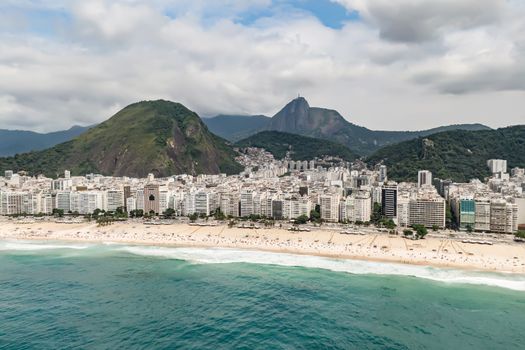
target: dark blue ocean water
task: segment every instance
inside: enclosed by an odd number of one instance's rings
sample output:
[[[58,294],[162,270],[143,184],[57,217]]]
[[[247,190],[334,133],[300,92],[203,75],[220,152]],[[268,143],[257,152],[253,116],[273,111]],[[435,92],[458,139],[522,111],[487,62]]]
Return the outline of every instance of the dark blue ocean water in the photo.
[[[426,278],[403,276],[398,268],[391,269],[386,265],[347,265],[358,273],[338,272],[323,269],[287,266],[292,265],[333,264],[340,267],[347,263],[326,259],[267,254],[218,250],[108,246],[4,242],[0,246],[0,349],[347,349],[525,349],[525,292],[494,286],[478,285],[476,281],[484,281],[481,275],[470,276],[469,284],[457,283],[458,275],[453,272],[428,270],[443,280],[448,272],[452,282],[442,282]],[[509,283],[503,275],[499,284],[521,287],[523,280],[511,278]],[[256,262],[267,260],[278,265],[246,263],[251,255]],[[499,276],[488,276],[491,281],[498,281]],[[385,275],[377,275],[378,269],[384,269]],[[370,272],[362,274],[355,269],[363,269]]]

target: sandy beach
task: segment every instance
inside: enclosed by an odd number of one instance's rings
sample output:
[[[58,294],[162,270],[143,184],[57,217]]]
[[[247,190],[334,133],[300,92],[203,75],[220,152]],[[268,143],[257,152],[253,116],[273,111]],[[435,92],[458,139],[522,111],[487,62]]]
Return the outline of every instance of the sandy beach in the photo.
[[[85,242],[108,242],[153,245],[159,245],[232,248],[314,255],[338,258],[368,260],[445,267],[472,269],[486,271],[525,273],[525,244],[510,242],[497,242],[492,245],[485,245],[465,243],[458,239],[428,236],[422,240],[413,240],[385,233],[369,233],[362,235],[341,234],[339,229],[314,229],[309,232],[292,232],[285,229],[275,228],[250,229],[246,228],[230,228],[226,225],[210,226],[198,226],[187,224],[154,225],[131,221],[115,223],[109,226],[100,227],[95,222],[73,223],[59,223],[47,221],[24,223],[8,220],[0,222],[0,239],[80,241]]]

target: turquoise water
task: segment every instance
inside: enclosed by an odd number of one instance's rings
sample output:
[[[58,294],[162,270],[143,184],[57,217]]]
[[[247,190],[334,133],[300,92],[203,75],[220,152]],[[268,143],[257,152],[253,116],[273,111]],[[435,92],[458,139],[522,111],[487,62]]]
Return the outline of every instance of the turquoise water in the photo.
[[[92,245],[27,242],[0,242],[0,349],[47,349],[70,348],[107,349],[523,349],[525,337],[525,281],[523,277],[480,274],[396,265],[333,260],[322,258],[230,250],[141,247],[113,245]]]

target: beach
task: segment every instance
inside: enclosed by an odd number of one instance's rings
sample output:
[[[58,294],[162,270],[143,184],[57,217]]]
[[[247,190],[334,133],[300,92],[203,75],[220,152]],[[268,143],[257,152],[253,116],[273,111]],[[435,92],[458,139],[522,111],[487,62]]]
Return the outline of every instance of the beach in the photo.
[[[132,221],[118,222],[108,226],[99,226],[93,222],[69,223],[60,223],[49,221],[23,223],[5,220],[0,222],[0,240],[45,240],[116,243],[144,245],[228,248],[321,256],[334,258],[366,260],[443,267],[470,269],[525,274],[525,244],[497,241],[490,245],[465,243],[458,239],[450,237],[434,237],[430,234],[425,239],[413,240],[383,232],[360,234],[342,234],[341,229],[314,228],[307,232],[296,232],[281,228],[250,228],[228,227],[225,223],[215,226],[195,225],[183,223],[161,225]]]

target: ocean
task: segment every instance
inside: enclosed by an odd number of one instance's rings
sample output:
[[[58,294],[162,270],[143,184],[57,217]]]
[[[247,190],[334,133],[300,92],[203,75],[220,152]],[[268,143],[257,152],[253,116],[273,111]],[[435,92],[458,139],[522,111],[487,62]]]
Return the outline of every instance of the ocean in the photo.
[[[15,241],[0,241],[0,349],[521,349],[525,348],[525,276],[484,273],[395,264],[331,259],[319,257],[224,249],[176,248],[121,245]]]

